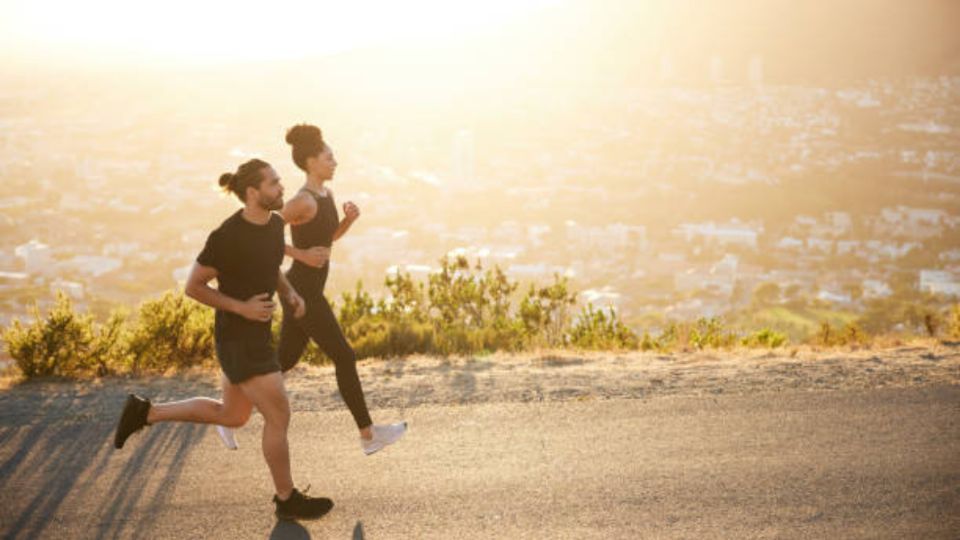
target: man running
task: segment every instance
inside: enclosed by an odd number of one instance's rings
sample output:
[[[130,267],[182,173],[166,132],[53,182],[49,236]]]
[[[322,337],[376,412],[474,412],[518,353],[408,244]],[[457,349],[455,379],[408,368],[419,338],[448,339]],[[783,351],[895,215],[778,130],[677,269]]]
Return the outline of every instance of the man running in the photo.
[[[293,310],[294,317],[303,317],[304,302],[280,271],[284,250],[283,219],[273,211],[283,207],[283,190],[279,176],[269,164],[257,158],[241,165],[235,173],[224,173],[218,182],[224,190],[235,194],[245,205],[210,234],[190,273],[185,291],[188,296],[216,309],[214,330],[217,358],[222,370],[223,401],[198,397],[176,402],[152,404],[149,400],[130,394],[116,429],[115,446],[119,450],[130,435],[155,422],[193,422],[238,427],[246,423],[254,406],[264,418],[262,450],[274,482],[276,515],[284,519],[311,519],[321,517],[333,508],[331,499],[306,496],[293,486],[287,436],[290,417],[290,408],[279,364],[272,343],[270,325],[275,306],[271,298],[276,291]],[[208,286],[212,279],[217,279],[218,290]]]

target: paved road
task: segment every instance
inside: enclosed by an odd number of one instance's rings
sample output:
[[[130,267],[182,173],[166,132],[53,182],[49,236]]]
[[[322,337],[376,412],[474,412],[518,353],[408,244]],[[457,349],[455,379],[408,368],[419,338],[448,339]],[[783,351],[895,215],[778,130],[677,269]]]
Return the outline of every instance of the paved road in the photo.
[[[960,532],[960,386],[931,386],[900,389],[805,391],[700,397],[681,396],[581,401],[420,406],[402,411],[413,429],[402,443],[370,458],[360,454],[347,411],[296,412],[292,424],[292,452],[296,482],[335,499],[337,506],[328,517],[318,522],[277,523],[272,515],[270,483],[259,450],[260,417],[255,417],[239,434],[242,447],[233,453],[222,448],[212,428],[189,425],[157,426],[131,440],[122,452],[111,448],[113,422],[79,416],[37,424],[6,422],[0,426],[0,534],[6,538],[353,538],[361,529],[367,539],[435,538],[956,538]],[[400,411],[377,410],[375,418],[396,418]]]

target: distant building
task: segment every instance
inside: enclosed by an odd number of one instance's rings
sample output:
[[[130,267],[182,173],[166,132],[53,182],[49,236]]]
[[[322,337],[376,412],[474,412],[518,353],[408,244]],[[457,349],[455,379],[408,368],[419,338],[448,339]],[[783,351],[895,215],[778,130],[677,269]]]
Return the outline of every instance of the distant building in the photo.
[[[682,293],[705,290],[726,297],[732,296],[737,281],[739,260],[736,256],[728,254],[720,261],[708,268],[691,268],[674,275],[674,282],[675,290]]]
[[[849,240],[851,241],[838,241],[836,244],[836,252],[841,255],[846,254],[855,253],[860,247],[861,242],[857,241]]]
[[[960,296],[960,283],[951,272],[935,270],[923,270],[920,272],[919,289],[922,291],[940,295],[953,296]]]
[[[80,283],[58,279],[50,284],[49,288],[51,295],[55,295],[59,292],[63,292],[69,297],[74,300],[82,300],[85,294],[84,285]]]
[[[828,240],[817,238],[808,238],[806,245],[809,250],[815,250],[825,254],[829,254],[832,250],[834,244],[832,240]]]
[[[608,285],[599,289],[588,289],[580,292],[581,300],[584,304],[591,304],[597,308],[613,308],[616,310],[619,306],[623,296]]]
[[[848,304],[852,303],[852,298],[849,294],[826,290],[820,290],[817,295],[817,299],[820,300],[832,303]]]
[[[708,223],[682,224],[673,232],[683,237],[688,243],[697,237],[724,245],[739,245],[756,249],[759,233],[757,229],[748,226],[735,224],[720,226],[708,221]]]
[[[798,250],[803,248],[805,244],[803,240],[791,237],[787,236],[789,237],[784,237],[778,241],[775,245],[778,249],[789,250]]]
[[[928,237],[940,234],[944,226],[952,222],[949,213],[942,210],[914,208],[898,206],[894,208],[887,207],[881,210],[880,218],[876,223],[882,234],[899,234],[914,237]]]
[[[868,279],[864,281],[862,285],[863,289],[863,297],[867,299],[882,298],[892,295],[892,289],[887,283],[879,280]]]
[[[23,259],[25,266],[25,270],[28,274],[35,275],[49,275],[55,272],[51,249],[48,245],[41,243],[36,240],[31,241],[15,248],[15,255]]]
[[[826,221],[832,230],[833,233],[837,235],[843,235],[848,233],[852,230],[853,221],[851,215],[845,212],[830,212],[826,214]]]
[[[615,223],[603,226],[588,226],[579,224],[573,221],[567,221],[565,230],[567,241],[572,244],[591,249],[626,250],[637,249],[642,251],[647,249],[647,232],[644,226],[627,225],[620,223]]]
[[[60,263],[60,268],[70,269],[92,277],[97,277],[121,268],[123,264],[120,259],[98,256],[77,256],[69,260]]]

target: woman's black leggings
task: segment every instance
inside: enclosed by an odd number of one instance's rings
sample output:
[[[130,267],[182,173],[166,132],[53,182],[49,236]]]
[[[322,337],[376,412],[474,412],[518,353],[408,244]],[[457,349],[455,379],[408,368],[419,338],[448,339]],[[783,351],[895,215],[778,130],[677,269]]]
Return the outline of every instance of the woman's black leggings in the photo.
[[[327,300],[322,293],[327,272],[304,271],[295,266],[286,274],[291,284],[306,303],[306,314],[300,319],[294,318],[289,306],[283,301],[284,311],[278,353],[278,358],[282,369],[285,373],[298,362],[308,342],[311,337],[321,350],[334,362],[338,387],[341,395],[348,407],[358,427],[362,429],[372,424],[356,367],[356,356],[346,339]]]

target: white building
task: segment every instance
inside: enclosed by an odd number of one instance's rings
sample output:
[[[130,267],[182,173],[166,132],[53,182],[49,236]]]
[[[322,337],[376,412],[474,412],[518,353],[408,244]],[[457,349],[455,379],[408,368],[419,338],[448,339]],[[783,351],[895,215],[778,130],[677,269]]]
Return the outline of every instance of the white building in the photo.
[[[932,236],[940,233],[943,227],[951,222],[951,216],[943,210],[914,208],[898,206],[894,208],[883,208],[881,212],[879,225],[887,231],[915,236]]]
[[[606,308],[611,307],[618,310],[621,301],[622,295],[609,286],[606,286],[599,289],[589,289],[585,290],[580,293],[581,301],[585,304],[591,304],[596,308]]]
[[[733,224],[724,226],[719,226],[711,222],[694,224],[681,224],[674,232],[689,242],[698,237],[724,245],[738,245],[756,249],[760,230],[744,225]]]
[[[960,296],[960,283],[951,272],[935,270],[922,270],[920,273],[920,280],[919,287],[921,291],[942,295],[951,296]]]
[[[778,241],[776,245],[777,249],[790,250],[798,250],[804,247],[804,241],[799,239],[787,236]]]
[[[569,219],[566,223],[566,237],[568,242],[592,249],[624,250],[633,249],[644,250],[648,247],[646,227],[642,226],[629,225],[621,223],[616,223],[603,226],[588,226],[579,224]]]
[[[833,303],[848,304],[852,302],[852,298],[849,294],[841,293],[825,290],[820,290],[817,295],[817,299],[828,302]]]
[[[92,277],[97,277],[121,268],[123,264],[120,259],[98,256],[90,256],[80,255],[61,263],[60,268],[73,270]]]
[[[879,280],[868,279],[864,281],[862,285],[863,289],[863,297],[867,299],[880,298],[889,297],[892,293],[892,289],[887,283]]]
[[[834,234],[841,235],[847,234],[852,230],[853,222],[851,215],[845,212],[828,212],[826,215],[826,221]]]
[[[102,255],[107,256],[115,255],[120,256],[128,256],[140,251],[140,244],[137,242],[113,242],[105,245],[102,250]]]
[[[817,238],[807,238],[807,248],[810,250],[815,250],[825,254],[829,254],[833,247],[833,241]]]
[[[736,283],[739,260],[736,256],[728,254],[720,261],[708,268],[692,268],[674,274],[674,285],[677,292],[685,292],[705,290],[714,292],[723,296],[732,296]]]
[[[842,254],[840,255],[856,252],[860,247],[861,242],[854,240],[848,240],[846,241],[838,241],[836,245],[837,245],[837,254]]]
[[[51,275],[55,270],[52,257],[52,250],[48,245],[41,243],[36,240],[31,241],[15,248],[15,255],[23,259],[25,264],[25,271],[29,274]]]
[[[75,282],[62,280],[58,279],[50,284],[49,288],[51,295],[55,295],[59,292],[64,292],[69,297],[74,300],[83,300],[85,292],[83,284]]]

